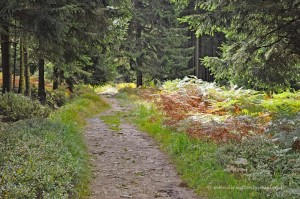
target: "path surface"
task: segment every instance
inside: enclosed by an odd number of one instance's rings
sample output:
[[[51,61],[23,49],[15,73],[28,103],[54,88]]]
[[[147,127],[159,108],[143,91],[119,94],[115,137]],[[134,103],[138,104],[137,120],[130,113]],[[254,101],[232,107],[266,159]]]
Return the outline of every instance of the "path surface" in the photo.
[[[88,120],[88,124],[85,131],[85,136],[91,155],[92,153],[93,173],[94,177],[91,184],[91,188],[92,194],[90,198],[95,199],[122,199],[126,198],[141,199],[195,199],[197,198],[193,192],[187,188],[183,186],[184,184],[179,178],[174,168],[169,162],[168,157],[161,152],[152,139],[146,134],[137,130],[133,125],[122,123],[120,131],[116,131],[110,130],[106,124],[99,119],[99,116]],[[124,111],[124,108],[120,107],[115,98],[106,98],[113,108],[101,115],[112,115],[117,112]]]

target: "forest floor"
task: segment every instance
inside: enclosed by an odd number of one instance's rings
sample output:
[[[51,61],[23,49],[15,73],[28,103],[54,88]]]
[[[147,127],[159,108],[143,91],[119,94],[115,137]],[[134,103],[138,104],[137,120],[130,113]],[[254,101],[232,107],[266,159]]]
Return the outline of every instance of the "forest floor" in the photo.
[[[148,199],[160,198],[185,199],[197,199],[196,195],[181,181],[174,167],[170,162],[168,156],[161,152],[159,148],[150,136],[140,131],[134,126],[125,122],[125,118],[124,114],[120,114],[120,125],[114,130],[99,118],[104,117],[111,116],[128,111],[131,107],[121,107],[115,97],[105,97],[105,100],[112,106],[109,110],[88,120],[88,124],[85,130],[85,137],[91,157],[93,177],[91,184],[91,194],[90,198],[95,199],[121,199],[125,198]]]

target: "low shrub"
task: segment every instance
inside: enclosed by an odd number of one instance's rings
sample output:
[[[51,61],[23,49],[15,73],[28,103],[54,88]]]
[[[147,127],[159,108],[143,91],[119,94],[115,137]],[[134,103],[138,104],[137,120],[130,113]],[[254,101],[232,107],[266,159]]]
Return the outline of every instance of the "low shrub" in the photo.
[[[66,104],[70,99],[70,94],[65,88],[61,88],[50,92],[49,93],[47,97],[47,103],[50,107],[55,108],[61,107],[62,106]]]
[[[283,116],[271,122],[270,123],[266,132],[265,132],[268,136],[273,138],[273,141],[277,143],[280,147],[285,148],[291,148],[295,151],[296,151],[300,152],[300,111],[298,114],[290,116]]]
[[[0,95],[0,115],[3,115],[5,121],[15,121],[32,118],[36,117],[40,117],[44,118],[48,116],[50,112],[49,108],[42,105],[36,100],[31,100],[31,99],[20,94],[10,93],[6,93],[2,95]]]

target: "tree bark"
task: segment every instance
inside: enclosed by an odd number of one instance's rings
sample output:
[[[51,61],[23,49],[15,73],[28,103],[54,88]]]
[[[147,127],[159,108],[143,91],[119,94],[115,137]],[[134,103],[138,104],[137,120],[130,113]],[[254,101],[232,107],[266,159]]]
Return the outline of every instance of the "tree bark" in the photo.
[[[73,79],[70,77],[66,79],[66,83],[70,92],[73,93],[74,89],[74,86]]]
[[[31,76],[29,64],[29,58],[27,42],[28,42],[26,37],[24,43],[24,58],[25,74],[25,95],[27,96],[31,96],[31,87],[30,76]]]
[[[19,84],[19,88],[18,92],[24,95],[25,93],[25,75],[24,58],[24,42],[22,37],[20,40],[20,73]]]
[[[13,46],[14,46],[14,50],[13,65],[13,90],[17,89],[16,88],[16,69],[17,53],[17,40],[15,39]]]
[[[137,75],[136,73],[137,79],[137,83],[136,81],[137,87],[139,87],[143,85],[143,74],[141,70],[142,63],[142,59],[141,56],[136,59],[137,60],[136,63],[137,67],[136,65],[137,69],[136,70]]]
[[[210,49],[209,36],[207,35],[203,35],[200,40],[200,53],[199,58],[205,58],[203,57],[208,56],[210,55],[209,50]],[[200,78],[205,81],[209,81],[208,80],[206,72],[206,69],[203,64],[200,64],[199,68],[200,72],[199,71],[200,75]]]
[[[136,58],[136,74],[137,82],[136,80],[137,87],[141,86],[143,85],[143,81],[142,66],[142,57],[143,55],[142,54],[140,55]],[[137,23],[136,32],[136,40],[139,41],[141,39],[142,35],[143,27],[138,24]],[[143,44],[141,43],[138,47],[138,51],[141,52],[143,51]]]
[[[1,35],[1,50],[2,56],[1,54],[2,60],[2,66],[3,84],[2,91],[3,93],[12,91],[12,70],[10,62],[10,43],[9,28],[7,25],[3,25],[4,34],[3,32]]]
[[[143,75],[141,71],[139,70],[137,70],[137,82],[136,80],[137,87],[139,87],[143,85]]]
[[[197,78],[201,78],[200,75],[201,75],[200,72],[200,68],[199,57],[200,59],[199,52],[199,37],[195,37],[195,50],[194,61],[195,71],[195,75]]]
[[[39,74],[38,91],[38,96],[39,100],[41,103],[45,103],[46,99],[45,84],[44,74],[45,66],[45,61],[44,59],[40,59],[38,65],[39,70]]]
[[[54,66],[53,70],[53,74],[54,78],[53,79],[53,90],[54,90],[58,89],[59,85],[59,71],[58,67]]]

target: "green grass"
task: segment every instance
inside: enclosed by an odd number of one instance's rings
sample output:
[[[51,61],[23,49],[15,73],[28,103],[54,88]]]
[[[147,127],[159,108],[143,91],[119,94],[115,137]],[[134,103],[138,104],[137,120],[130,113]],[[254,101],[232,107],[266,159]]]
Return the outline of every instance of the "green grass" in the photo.
[[[82,129],[85,124],[85,119],[110,107],[95,94],[91,93],[86,93],[76,98],[66,105],[54,113],[47,119],[32,119],[21,121],[8,125],[0,129],[0,198],[8,199],[21,198],[85,198],[89,193],[88,188],[91,175],[89,157],[85,143],[83,138]]]
[[[144,131],[148,132],[162,147],[165,152],[169,154],[176,166],[177,170],[187,184],[194,189],[201,196],[206,196],[209,198],[231,198],[245,199],[252,198],[265,198],[258,191],[252,188],[253,184],[245,179],[238,177],[236,177],[224,171],[224,168],[222,168],[216,155],[218,147],[215,143],[208,141],[198,140],[190,138],[187,134],[173,131],[162,124],[162,117],[159,113],[159,111],[151,106],[141,105],[135,110],[131,120],[135,121],[138,126]]]
[[[112,131],[113,130],[117,131],[121,130],[120,126],[121,122],[120,119],[120,115],[118,114],[114,114],[116,115],[106,115],[100,116],[100,119],[106,123]]]

